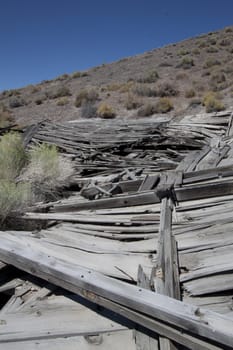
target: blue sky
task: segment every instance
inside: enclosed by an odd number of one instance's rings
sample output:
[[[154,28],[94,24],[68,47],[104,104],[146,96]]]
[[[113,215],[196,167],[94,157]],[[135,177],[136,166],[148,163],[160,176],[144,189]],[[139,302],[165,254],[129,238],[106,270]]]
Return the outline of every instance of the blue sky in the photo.
[[[60,0],[0,0],[0,90],[20,87],[47,79],[51,79],[62,74],[85,69],[104,63],[112,62],[124,57],[142,53],[148,50],[204,33],[220,29],[233,24],[233,0],[161,0]]]

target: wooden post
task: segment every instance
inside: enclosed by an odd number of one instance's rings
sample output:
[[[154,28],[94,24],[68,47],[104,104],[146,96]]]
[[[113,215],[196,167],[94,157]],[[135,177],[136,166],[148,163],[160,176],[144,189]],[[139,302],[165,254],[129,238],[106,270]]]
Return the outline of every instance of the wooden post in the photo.
[[[155,270],[155,278],[154,283],[156,292],[176,299],[180,299],[179,272],[178,263],[177,248],[175,239],[172,233],[172,218],[173,204],[170,198],[165,197],[162,200],[161,206],[160,229],[158,247],[158,255],[157,262]],[[161,337],[160,336],[159,341],[161,350],[175,350],[176,346],[168,339]]]

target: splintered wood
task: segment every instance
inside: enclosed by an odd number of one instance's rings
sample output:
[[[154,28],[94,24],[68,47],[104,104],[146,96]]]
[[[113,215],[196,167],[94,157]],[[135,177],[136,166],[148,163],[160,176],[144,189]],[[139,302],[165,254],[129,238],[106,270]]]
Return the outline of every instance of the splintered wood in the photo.
[[[42,222],[44,229],[0,231],[0,350],[47,349],[85,350],[98,349],[154,350],[177,349],[212,350],[233,348],[233,235],[233,156],[232,115],[231,110],[217,113],[185,117],[177,123],[171,121],[157,122],[153,119],[123,120],[117,119],[113,121],[88,120],[62,124],[54,124],[46,122],[31,126],[24,131],[24,146],[29,147],[42,142],[56,145],[62,154],[73,161],[76,172],[66,190],[66,196],[57,202],[39,203],[20,218],[21,222]]]

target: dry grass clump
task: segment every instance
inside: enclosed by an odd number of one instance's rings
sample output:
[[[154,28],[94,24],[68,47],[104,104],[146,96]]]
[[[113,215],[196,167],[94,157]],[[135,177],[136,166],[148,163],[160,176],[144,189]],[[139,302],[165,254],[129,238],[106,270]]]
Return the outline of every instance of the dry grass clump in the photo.
[[[176,96],[180,93],[179,92],[176,87],[173,84],[166,82],[160,85],[159,86],[157,91],[157,95],[160,97],[167,97]]]
[[[38,200],[53,199],[58,197],[58,189],[67,185],[67,182],[73,173],[73,169],[72,164],[68,160],[63,157],[59,156],[57,148],[55,145],[42,144],[37,146],[30,150],[29,155],[29,162],[22,176],[21,175],[21,180],[31,183],[31,187],[34,199]]]
[[[98,100],[99,98],[99,94],[94,89],[88,90],[90,91],[83,89],[85,90],[81,90],[77,96],[76,95],[75,106],[78,108],[82,106],[82,104],[89,102],[94,102]]]
[[[159,75],[157,71],[155,70],[151,70],[153,71],[148,72],[145,76],[138,79],[138,82],[141,83],[154,83],[159,79]]]
[[[155,109],[155,113],[166,113],[170,111],[174,108],[173,105],[173,104],[170,99],[166,97],[162,97],[162,99],[161,97],[157,103],[156,102]]]
[[[185,97],[187,98],[191,98],[195,97],[196,93],[195,90],[191,88],[191,89],[186,90],[185,93]]]
[[[75,79],[88,76],[88,73],[86,72],[81,72],[77,71],[71,74],[71,79]]]
[[[225,109],[225,107],[221,101],[220,101],[219,97],[216,93],[211,91],[211,92],[206,93],[204,97],[203,96],[202,104],[205,106],[206,110],[207,113],[212,112],[216,112],[221,111]]]
[[[72,94],[69,88],[65,86],[61,86],[63,87],[58,88],[56,92],[52,93],[50,97],[51,98],[56,99],[54,98],[59,98],[71,96]]]
[[[142,105],[142,101],[137,98],[134,94],[130,93],[128,93],[127,98],[125,104],[125,108],[128,110],[133,110],[138,108]]]
[[[219,60],[212,58],[208,58],[210,59],[207,59],[203,67],[203,68],[207,69],[205,68],[210,68],[216,66],[221,65],[221,62]]]
[[[101,103],[98,108],[97,111],[97,115],[98,117],[106,119],[110,119],[115,118],[116,115],[112,107],[106,103]]]
[[[194,66],[194,62],[193,58],[189,57],[183,57],[183,58],[179,64],[178,64],[177,68],[189,69],[193,67]]]
[[[147,103],[144,105],[138,110],[137,115],[140,117],[147,117],[153,115],[155,112],[155,107],[154,105],[150,103]]]
[[[69,103],[69,99],[66,97],[62,97],[57,101],[57,105],[60,106],[64,106],[68,104]]]
[[[133,90],[134,93],[140,96],[149,97],[155,97],[157,96],[157,92],[156,88],[148,86],[148,85],[141,84],[137,84]]]

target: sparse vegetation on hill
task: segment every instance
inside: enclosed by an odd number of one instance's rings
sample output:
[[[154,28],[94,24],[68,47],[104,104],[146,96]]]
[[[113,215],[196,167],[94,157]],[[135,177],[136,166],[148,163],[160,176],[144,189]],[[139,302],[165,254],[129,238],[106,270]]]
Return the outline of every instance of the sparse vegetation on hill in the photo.
[[[20,89],[14,89],[5,91],[0,94],[0,102],[8,109],[4,111],[7,120],[6,113],[18,122],[28,123],[44,119],[61,120],[76,119],[80,117],[87,118],[97,116],[98,105],[102,100],[114,110],[114,116],[135,116],[140,109],[144,115],[160,113],[159,108],[155,108],[161,97],[169,97],[173,108],[164,113],[175,115],[179,113],[192,113],[195,106],[195,113],[203,111],[207,108],[202,102],[205,94],[210,90],[214,92],[221,92],[223,98],[221,103],[225,108],[232,107],[233,67],[233,26],[221,30],[173,44],[132,57],[128,57],[109,64],[103,64],[84,72],[79,71],[69,74],[63,74],[53,80],[45,80],[37,85],[33,85]],[[149,108],[144,106],[154,106]]]

